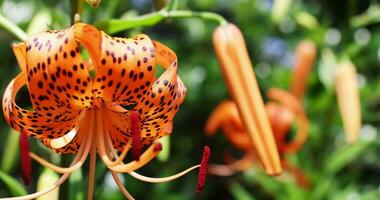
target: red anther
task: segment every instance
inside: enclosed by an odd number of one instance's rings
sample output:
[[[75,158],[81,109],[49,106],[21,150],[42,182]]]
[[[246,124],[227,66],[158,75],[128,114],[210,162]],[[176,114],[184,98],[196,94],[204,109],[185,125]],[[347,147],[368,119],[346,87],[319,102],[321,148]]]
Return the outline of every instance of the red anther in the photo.
[[[132,155],[134,160],[139,160],[139,158],[141,154],[141,130],[140,132],[141,125],[140,116],[138,112],[136,111],[131,111],[130,114],[131,126],[132,144]]]
[[[161,143],[156,143],[153,149],[153,150],[157,152],[157,151],[161,151],[162,149],[163,148]]]
[[[29,155],[29,143],[28,138],[25,134],[21,133],[20,136],[19,141],[20,149],[21,167],[23,180],[25,185],[29,185],[31,181],[32,177],[32,168],[31,159]]]
[[[201,165],[199,169],[198,179],[196,187],[196,192],[200,192],[203,190],[206,180],[208,169],[208,163],[211,153],[210,147],[206,146],[205,145],[202,158]]]

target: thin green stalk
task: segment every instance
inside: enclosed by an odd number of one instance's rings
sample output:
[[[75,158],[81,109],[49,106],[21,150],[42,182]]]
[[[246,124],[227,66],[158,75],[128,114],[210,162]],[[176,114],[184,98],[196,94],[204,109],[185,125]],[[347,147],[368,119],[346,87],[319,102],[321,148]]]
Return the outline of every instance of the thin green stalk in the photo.
[[[122,31],[133,28],[145,26],[152,26],[160,22],[165,19],[170,18],[199,18],[205,20],[217,22],[220,25],[224,25],[228,22],[221,16],[215,13],[209,12],[197,12],[186,10],[175,10],[169,11],[164,9],[156,12],[127,19],[113,19],[105,21],[100,21],[95,23],[95,26],[110,34]]]
[[[76,21],[76,17],[75,19],[76,14],[82,15],[80,14],[82,14],[84,1],[82,0],[71,0],[71,22],[73,25]]]
[[[7,31],[19,39],[23,41],[27,38],[27,34],[21,29],[19,27],[9,20],[2,15],[0,13],[0,26],[4,28]]]
[[[68,200],[70,195],[70,182],[68,181],[66,181],[60,186],[59,191],[59,199],[64,200]],[[61,165],[64,166],[69,166],[71,163],[73,159],[72,156],[68,155],[62,155],[61,158]]]
[[[186,10],[178,10],[168,11],[165,10],[161,11],[166,18],[200,18],[204,20],[208,20],[217,22],[221,25],[223,25],[227,24],[227,22],[222,16],[215,13],[209,12],[197,12]]]

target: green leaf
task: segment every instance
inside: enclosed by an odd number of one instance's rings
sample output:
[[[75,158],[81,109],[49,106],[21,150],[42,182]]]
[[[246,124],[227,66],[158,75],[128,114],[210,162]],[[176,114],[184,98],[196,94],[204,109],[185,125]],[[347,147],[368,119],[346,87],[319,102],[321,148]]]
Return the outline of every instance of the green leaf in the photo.
[[[158,141],[162,144],[163,149],[162,150],[158,155],[157,157],[159,161],[164,162],[168,160],[170,155],[170,136],[167,136],[162,138]]]
[[[2,171],[0,171],[0,180],[2,180],[12,194],[14,196],[18,196],[27,195],[27,191],[25,189],[23,184],[22,184],[17,180],[13,177],[7,174]]]
[[[19,138],[19,134],[12,129],[11,128],[8,132],[8,136],[5,143],[5,146],[2,158],[1,166],[1,170],[6,173],[10,173],[19,159],[19,155],[18,157],[19,151],[19,144],[18,142]]]
[[[100,29],[109,34],[111,34],[115,33],[129,29],[144,26],[151,26],[159,22],[164,19],[164,17],[161,12],[156,12],[154,13],[153,13],[138,17],[126,19],[125,20],[113,19],[105,21],[100,21],[95,23],[95,26]]]
[[[84,198],[84,193],[82,188],[77,186],[80,185],[83,180],[82,170],[80,169],[75,171],[71,174],[71,175],[69,179],[69,183],[70,187],[69,192],[70,190],[69,199],[83,200]]]
[[[371,142],[356,142],[358,143],[352,145],[348,145],[332,154],[325,163],[325,171],[329,174],[333,174],[337,172],[343,168],[345,166],[363,154],[373,143]]]
[[[41,9],[31,20],[31,21],[26,32],[30,35],[43,31],[48,30],[52,22],[52,17],[49,10],[47,9]]]
[[[57,174],[53,171],[47,168],[41,173],[41,174],[38,179],[37,186],[37,191],[41,191],[49,187],[55,183],[59,178],[58,174]],[[57,200],[59,195],[59,187],[35,199],[38,200]]]
[[[232,182],[229,188],[229,189],[232,194],[234,198],[234,199],[239,200],[255,200],[255,198],[249,194],[249,192],[242,186],[237,182]]]

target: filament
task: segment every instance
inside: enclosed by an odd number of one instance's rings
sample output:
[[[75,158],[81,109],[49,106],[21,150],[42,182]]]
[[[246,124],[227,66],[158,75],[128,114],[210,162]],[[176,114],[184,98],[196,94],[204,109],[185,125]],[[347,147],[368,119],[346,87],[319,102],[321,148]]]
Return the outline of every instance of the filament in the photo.
[[[109,169],[116,172],[123,173],[129,172],[137,169],[145,165],[154,158],[156,157],[161,150],[162,147],[160,143],[154,143],[141,155],[139,160],[137,162],[136,160],[131,162],[127,164],[120,164],[115,166],[111,166],[109,165],[111,162],[106,152],[105,145],[106,144],[104,134],[104,121],[102,116],[102,112],[97,112],[98,133],[97,134],[98,141],[97,142],[99,150],[99,154],[104,163],[106,164]]]
[[[110,158],[112,153],[116,161],[112,162],[109,162],[110,166],[114,166],[120,164],[118,163],[122,163],[131,145],[131,141],[128,142],[122,153],[119,158],[113,147],[112,141],[111,141],[109,133],[107,133],[105,128],[104,126],[103,132],[104,130],[105,134],[98,134],[98,138],[102,138],[106,140],[107,142],[108,143],[104,143],[105,147],[105,152],[101,152],[103,153],[107,152],[104,156],[105,161],[106,160]],[[117,174],[117,173],[111,170],[112,171],[110,171],[117,185],[126,198],[130,200],[135,200],[132,196],[124,186]],[[108,121],[106,116],[103,123],[109,126]],[[107,112],[103,112],[104,115]],[[111,148],[111,153],[110,151]]]
[[[255,156],[251,153],[247,153],[244,157],[238,160],[237,160],[230,164],[210,164],[209,169],[209,173],[212,174],[220,176],[230,176],[236,173],[237,172],[241,172],[245,171],[251,167],[255,159]]]
[[[171,181],[175,179],[179,178],[185,175],[191,171],[200,167],[202,165],[195,165],[181,172],[174,175],[173,175],[166,177],[158,178],[150,177],[142,175],[139,174],[133,171],[129,172],[128,173],[133,177],[139,180],[146,182],[155,183],[159,183]]]
[[[73,162],[75,164],[69,167],[62,167],[55,165],[35,154],[31,152],[30,153],[31,157],[42,165],[58,173],[70,173],[80,168],[86,159],[88,155],[91,146],[92,134],[87,134],[89,138],[87,139],[85,144],[81,146],[76,157]],[[87,130],[88,126],[89,119],[83,119],[85,123],[81,124],[83,128],[84,129],[79,129],[78,133],[76,134],[80,134],[87,135],[81,132]],[[93,126],[90,126],[90,128],[89,133],[93,132]],[[93,114],[88,114],[91,115]],[[83,138],[82,141],[84,140]]]
[[[53,190],[58,187],[64,182],[67,180],[71,173],[72,172],[69,172],[65,173],[52,185],[50,187],[40,191],[27,195],[17,197],[3,198],[5,200],[25,200],[34,199],[47,193]],[[91,111],[90,110],[88,114],[90,120],[88,121],[87,122],[91,122],[94,121],[90,119],[93,119],[93,115]],[[70,167],[74,165],[78,158],[78,155],[72,162],[70,166]],[[92,134],[88,134],[90,138],[90,142],[92,139]],[[90,130],[93,131],[93,129],[94,128],[90,127]],[[87,127],[87,123],[86,123],[85,127]]]
[[[116,172],[112,171],[111,172],[111,173],[114,179],[120,190],[125,196],[126,198],[130,200],[134,200],[134,199],[124,186],[117,174]]]
[[[87,199],[90,200],[91,200],[93,196],[94,184],[95,171],[96,161],[96,146],[94,145],[92,145],[90,155],[90,160],[89,177],[88,190],[87,195]],[[95,138],[94,139],[95,141]]]

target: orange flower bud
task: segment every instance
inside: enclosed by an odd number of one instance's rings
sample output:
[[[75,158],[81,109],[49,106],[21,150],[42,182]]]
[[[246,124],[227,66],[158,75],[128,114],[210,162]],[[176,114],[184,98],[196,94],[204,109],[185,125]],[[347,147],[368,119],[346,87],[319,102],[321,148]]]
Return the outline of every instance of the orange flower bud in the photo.
[[[271,175],[275,175],[281,173],[281,166],[277,150],[270,125],[265,110],[264,105],[254,73],[253,69],[247,50],[243,36],[239,29],[234,24],[228,24],[223,26],[219,26],[214,32],[213,37],[213,42],[218,61],[221,67],[222,72],[227,85],[233,99],[236,103],[243,123],[250,135],[259,157],[267,173]]]
[[[346,61],[341,63],[340,64],[335,73],[335,83],[338,103],[341,115],[348,143],[352,143],[356,142],[358,137],[361,126],[361,117],[360,102],[358,86],[357,75],[355,67],[352,62]]]
[[[317,51],[315,44],[310,41],[303,41],[296,47],[295,64],[293,78],[293,82],[291,88],[291,93],[299,100],[303,98],[305,91],[309,74],[311,70],[315,60]]]

